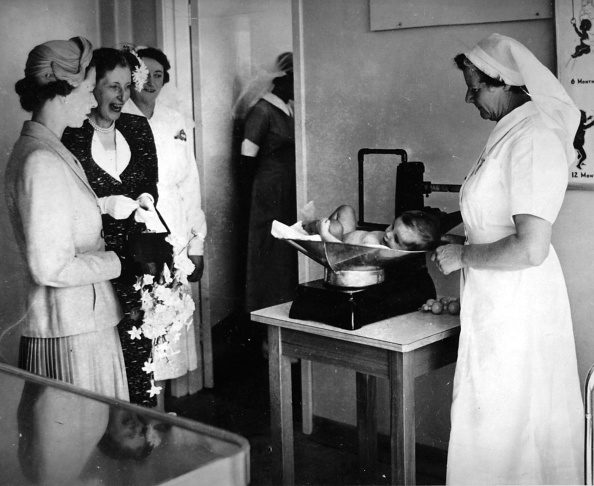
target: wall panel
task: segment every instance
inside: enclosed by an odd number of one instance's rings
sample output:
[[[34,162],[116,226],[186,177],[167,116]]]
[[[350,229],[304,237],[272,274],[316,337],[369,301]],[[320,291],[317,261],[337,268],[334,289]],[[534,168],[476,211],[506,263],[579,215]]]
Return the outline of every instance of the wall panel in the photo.
[[[471,7],[467,0],[369,0],[370,16],[370,30],[375,31],[435,26],[509,22],[526,20],[549,19],[553,17],[553,3],[549,0],[532,0],[528,2],[513,0],[474,0]]]

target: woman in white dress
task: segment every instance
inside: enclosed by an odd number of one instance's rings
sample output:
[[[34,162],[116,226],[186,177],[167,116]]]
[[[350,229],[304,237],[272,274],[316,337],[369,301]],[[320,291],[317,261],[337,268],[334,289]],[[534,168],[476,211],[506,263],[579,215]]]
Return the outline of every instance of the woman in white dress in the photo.
[[[201,206],[201,191],[198,171],[194,154],[193,133],[194,123],[176,110],[162,102],[159,96],[162,88],[169,80],[170,64],[165,54],[157,49],[149,47],[140,49],[136,52],[146,65],[149,72],[146,82],[141,91],[132,90],[130,99],[124,107],[124,112],[145,117],[149,122],[155,141],[157,152],[159,180],[158,184],[159,200],[157,207],[167,224],[172,234],[182,239],[187,246],[188,256],[195,265],[195,270],[187,279],[191,282],[197,282],[201,279],[204,267],[204,240],[207,232],[205,216]],[[179,378],[198,368],[195,338],[195,325],[185,329],[179,340],[170,340],[174,355],[165,360],[158,361],[154,380],[166,380]],[[179,389],[184,390],[187,386],[181,385]]]
[[[465,244],[450,244],[438,248],[432,258],[444,275],[462,269],[462,289],[461,334],[454,384],[447,476],[447,484],[577,484],[582,481],[583,461],[583,410],[569,303],[563,274],[551,240],[552,227],[562,204],[567,184],[567,169],[574,159],[573,139],[580,121],[580,113],[553,74],[523,45],[508,37],[492,33],[467,53],[455,57],[467,85],[466,102],[476,105],[482,118],[496,122],[485,148],[467,177],[461,190],[460,201],[466,236]]]

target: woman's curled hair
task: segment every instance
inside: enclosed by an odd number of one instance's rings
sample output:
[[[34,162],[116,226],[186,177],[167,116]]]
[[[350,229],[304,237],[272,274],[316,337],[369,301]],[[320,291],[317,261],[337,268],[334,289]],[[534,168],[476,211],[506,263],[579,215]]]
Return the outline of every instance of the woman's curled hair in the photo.
[[[58,80],[42,85],[37,84],[34,78],[26,77],[15,83],[15,90],[19,97],[21,106],[26,112],[32,112],[37,110],[42,107],[45,102],[53,99],[57,96],[67,96],[76,88],[64,80]]]
[[[139,66],[139,63],[135,56],[128,50],[124,49],[120,50],[112,48],[99,48],[93,51],[93,62],[96,68],[96,78],[97,82],[103,78],[107,73],[116,69],[117,67],[128,68],[132,71]]]
[[[166,55],[163,51],[153,47],[145,47],[138,50],[137,53],[140,58],[148,58],[152,59],[162,65],[164,71],[163,76],[163,84],[167,84],[170,80],[169,72],[171,65]]]
[[[48,101],[53,99],[57,96],[67,96],[78,86],[83,82],[92,66],[92,44],[86,38],[78,36],[67,40],[52,40],[36,46],[28,55],[25,70],[25,77],[15,84],[15,90],[19,97],[21,106],[25,111],[32,112],[38,110]]]

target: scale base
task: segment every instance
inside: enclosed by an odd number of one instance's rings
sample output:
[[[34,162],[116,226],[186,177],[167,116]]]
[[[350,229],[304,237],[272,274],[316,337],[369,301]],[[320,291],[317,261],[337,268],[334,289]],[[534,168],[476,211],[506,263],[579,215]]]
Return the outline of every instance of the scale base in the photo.
[[[317,321],[347,330],[356,330],[367,324],[417,310],[430,298],[435,298],[436,292],[434,284],[426,268],[411,275],[392,276],[386,275],[386,280],[382,283],[359,289],[352,289],[329,286],[321,279],[298,285],[296,296],[290,309],[289,318]]]

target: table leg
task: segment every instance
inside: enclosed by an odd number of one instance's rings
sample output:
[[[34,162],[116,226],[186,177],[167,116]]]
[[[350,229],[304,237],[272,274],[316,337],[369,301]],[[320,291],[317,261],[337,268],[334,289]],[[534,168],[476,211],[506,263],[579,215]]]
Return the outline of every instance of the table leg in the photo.
[[[389,370],[390,376],[391,416],[391,453],[392,461],[391,468],[392,484],[416,485],[415,438],[415,418],[414,359],[414,352],[403,353],[397,352],[391,352]]]
[[[269,326],[268,333],[269,355],[269,381],[270,391],[272,454],[276,472],[275,484],[295,485],[294,468],[292,397],[291,368],[289,358],[282,355],[281,328]]]
[[[309,435],[313,432],[313,383],[312,362],[308,360],[301,360],[300,366],[301,368],[302,414],[302,430],[304,434]]]
[[[357,421],[358,440],[359,454],[359,468],[361,473],[371,478],[377,470],[377,452],[378,448],[377,437],[377,422],[376,403],[377,381],[376,377],[367,374],[356,372]]]

